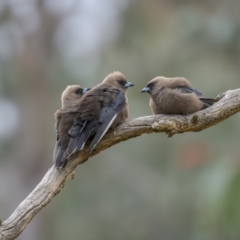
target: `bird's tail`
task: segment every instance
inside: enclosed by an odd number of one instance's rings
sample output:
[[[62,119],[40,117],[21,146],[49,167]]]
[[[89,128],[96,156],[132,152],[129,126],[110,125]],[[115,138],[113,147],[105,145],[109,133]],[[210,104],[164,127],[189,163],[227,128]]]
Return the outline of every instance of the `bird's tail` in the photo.
[[[202,109],[208,108],[209,107],[218,101],[218,99],[214,98],[199,97],[199,98],[203,103],[204,104]]]
[[[77,128],[71,129],[70,132],[72,137],[67,146],[63,149],[59,149],[57,153],[58,155],[55,161],[55,166],[58,168],[63,168],[65,167],[70,156],[77,152],[78,150],[82,150],[84,148],[85,144],[90,137],[96,132],[97,126],[97,122],[95,121],[86,122],[83,124],[81,124],[81,128],[79,128],[76,123]]]
[[[54,161],[56,168],[64,168],[67,162],[67,160],[68,159],[64,158],[64,155],[66,148],[61,148],[59,147],[58,149],[54,150]]]

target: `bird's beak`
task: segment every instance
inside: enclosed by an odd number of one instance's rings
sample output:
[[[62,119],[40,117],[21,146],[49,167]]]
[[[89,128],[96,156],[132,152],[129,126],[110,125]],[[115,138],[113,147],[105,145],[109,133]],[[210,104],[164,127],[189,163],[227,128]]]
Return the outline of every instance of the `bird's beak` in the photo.
[[[83,88],[82,93],[84,94],[92,88]]]
[[[141,91],[141,93],[145,92],[149,92],[150,90],[150,88],[148,87],[144,87]]]
[[[132,83],[128,82],[123,86],[126,88],[133,86],[134,86]]]

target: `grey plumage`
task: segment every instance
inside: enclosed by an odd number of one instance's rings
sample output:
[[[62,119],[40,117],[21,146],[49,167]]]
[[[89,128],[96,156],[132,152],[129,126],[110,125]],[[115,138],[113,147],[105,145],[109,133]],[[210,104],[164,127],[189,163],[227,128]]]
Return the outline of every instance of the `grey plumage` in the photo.
[[[191,86],[188,80],[182,77],[169,78],[161,77],[157,77],[148,82],[146,87],[142,89],[142,92],[148,92],[150,95],[150,106],[152,110],[153,114],[190,114],[210,106],[216,102],[216,100],[212,98],[207,98],[203,96],[201,92]]]

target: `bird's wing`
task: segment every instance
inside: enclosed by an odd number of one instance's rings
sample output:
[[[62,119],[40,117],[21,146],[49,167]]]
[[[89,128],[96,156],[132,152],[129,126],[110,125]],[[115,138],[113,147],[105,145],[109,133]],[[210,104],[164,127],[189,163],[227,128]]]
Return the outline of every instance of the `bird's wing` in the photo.
[[[206,108],[212,105],[218,101],[214,98],[212,98],[204,97],[202,93],[196,89],[194,88],[183,86],[180,87],[177,87],[177,89],[178,89],[183,93],[195,93],[198,97],[203,103],[204,104],[203,108]]]
[[[125,105],[126,101],[125,95],[123,91],[119,90],[114,101],[115,102],[110,102],[104,106],[102,108],[100,112],[100,117],[99,115],[98,121],[99,127],[98,125],[97,131],[90,145],[89,149],[89,153],[93,152],[92,151],[103,137],[109,129],[118,115],[123,106]]]
[[[201,97],[199,96],[203,96],[201,92],[194,88],[189,87],[185,86],[180,86],[175,89],[179,89],[182,93],[194,93],[198,96]]]
[[[98,126],[98,124],[97,119],[92,119],[94,120],[86,121],[88,120],[82,121],[83,124],[77,135],[74,136],[76,137],[71,137],[71,139],[69,143],[68,150],[69,156],[75,153],[76,151],[81,150],[83,149],[88,139],[95,133]]]
[[[55,126],[56,141],[53,154],[53,161],[56,165],[56,166],[60,163],[64,153],[67,147],[67,145],[62,143],[61,142],[59,136],[59,129],[61,122],[62,118],[61,117],[57,117],[57,118]]]
[[[68,132],[64,132],[66,136],[59,135],[60,128],[66,124],[62,119],[59,119],[56,124],[56,130],[57,139],[54,150],[54,161],[57,168],[64,168],[67,162],[67,160],[72,154],[76,152],[78,143],[81,138],[81,134],[83,130],[87,124],[87,121],[81,121],[77,115],[74,119],[73,124],[71,128]]]
[[[68,132],[70,138],[67,146],[64,152],[64,154],[61,160],[61,161],[60,165],[64,167],[66,161],[70,156],[71,155],[77,151],[75,150],[79,139],[82,131],[85,127],[87,123],[87,121],[82,121],[76,116],[74,120],[73,124],[71,128]]]
[[[73,139],[78,135],[76,131],[80,131],[82,126],[81,123],[75,122],[73,121],[76,119],[77,113],[65,113],[59,112],[56,118],[55,130],[56,134],[56,141],[53,155],[53,159],[56,166],[57,167],[64,167],[66,163],[67,157],[68,159],[70,152],[71,154],[71,147],[70,142],[71,138]]]
[[[53,161],[55,164],[56,160],[56,159],[58,155],[59,149],[59,145],[58,147],[59,141],[58,143],[59,139],[59,129],[58,131],[59,123],[60,119],[58,118],[55,124],[55,128],[54,129],[56,136],[56,140],[54,148],[53,157]]]

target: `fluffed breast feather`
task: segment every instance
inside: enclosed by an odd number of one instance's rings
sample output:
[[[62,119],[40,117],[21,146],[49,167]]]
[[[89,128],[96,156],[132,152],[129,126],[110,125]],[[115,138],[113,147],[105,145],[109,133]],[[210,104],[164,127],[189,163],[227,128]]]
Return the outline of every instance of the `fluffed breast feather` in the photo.
[[[150,107],[151,107],[154,114],[162,114],[160,113],[169,114],[187,114],[195,112],[203,108],[203,104],[195,93],[184,93],[184,95],[180,89],[172,89],[166,88],[162,90],[160,94],[156,95],[152,98],[150,100]]]

